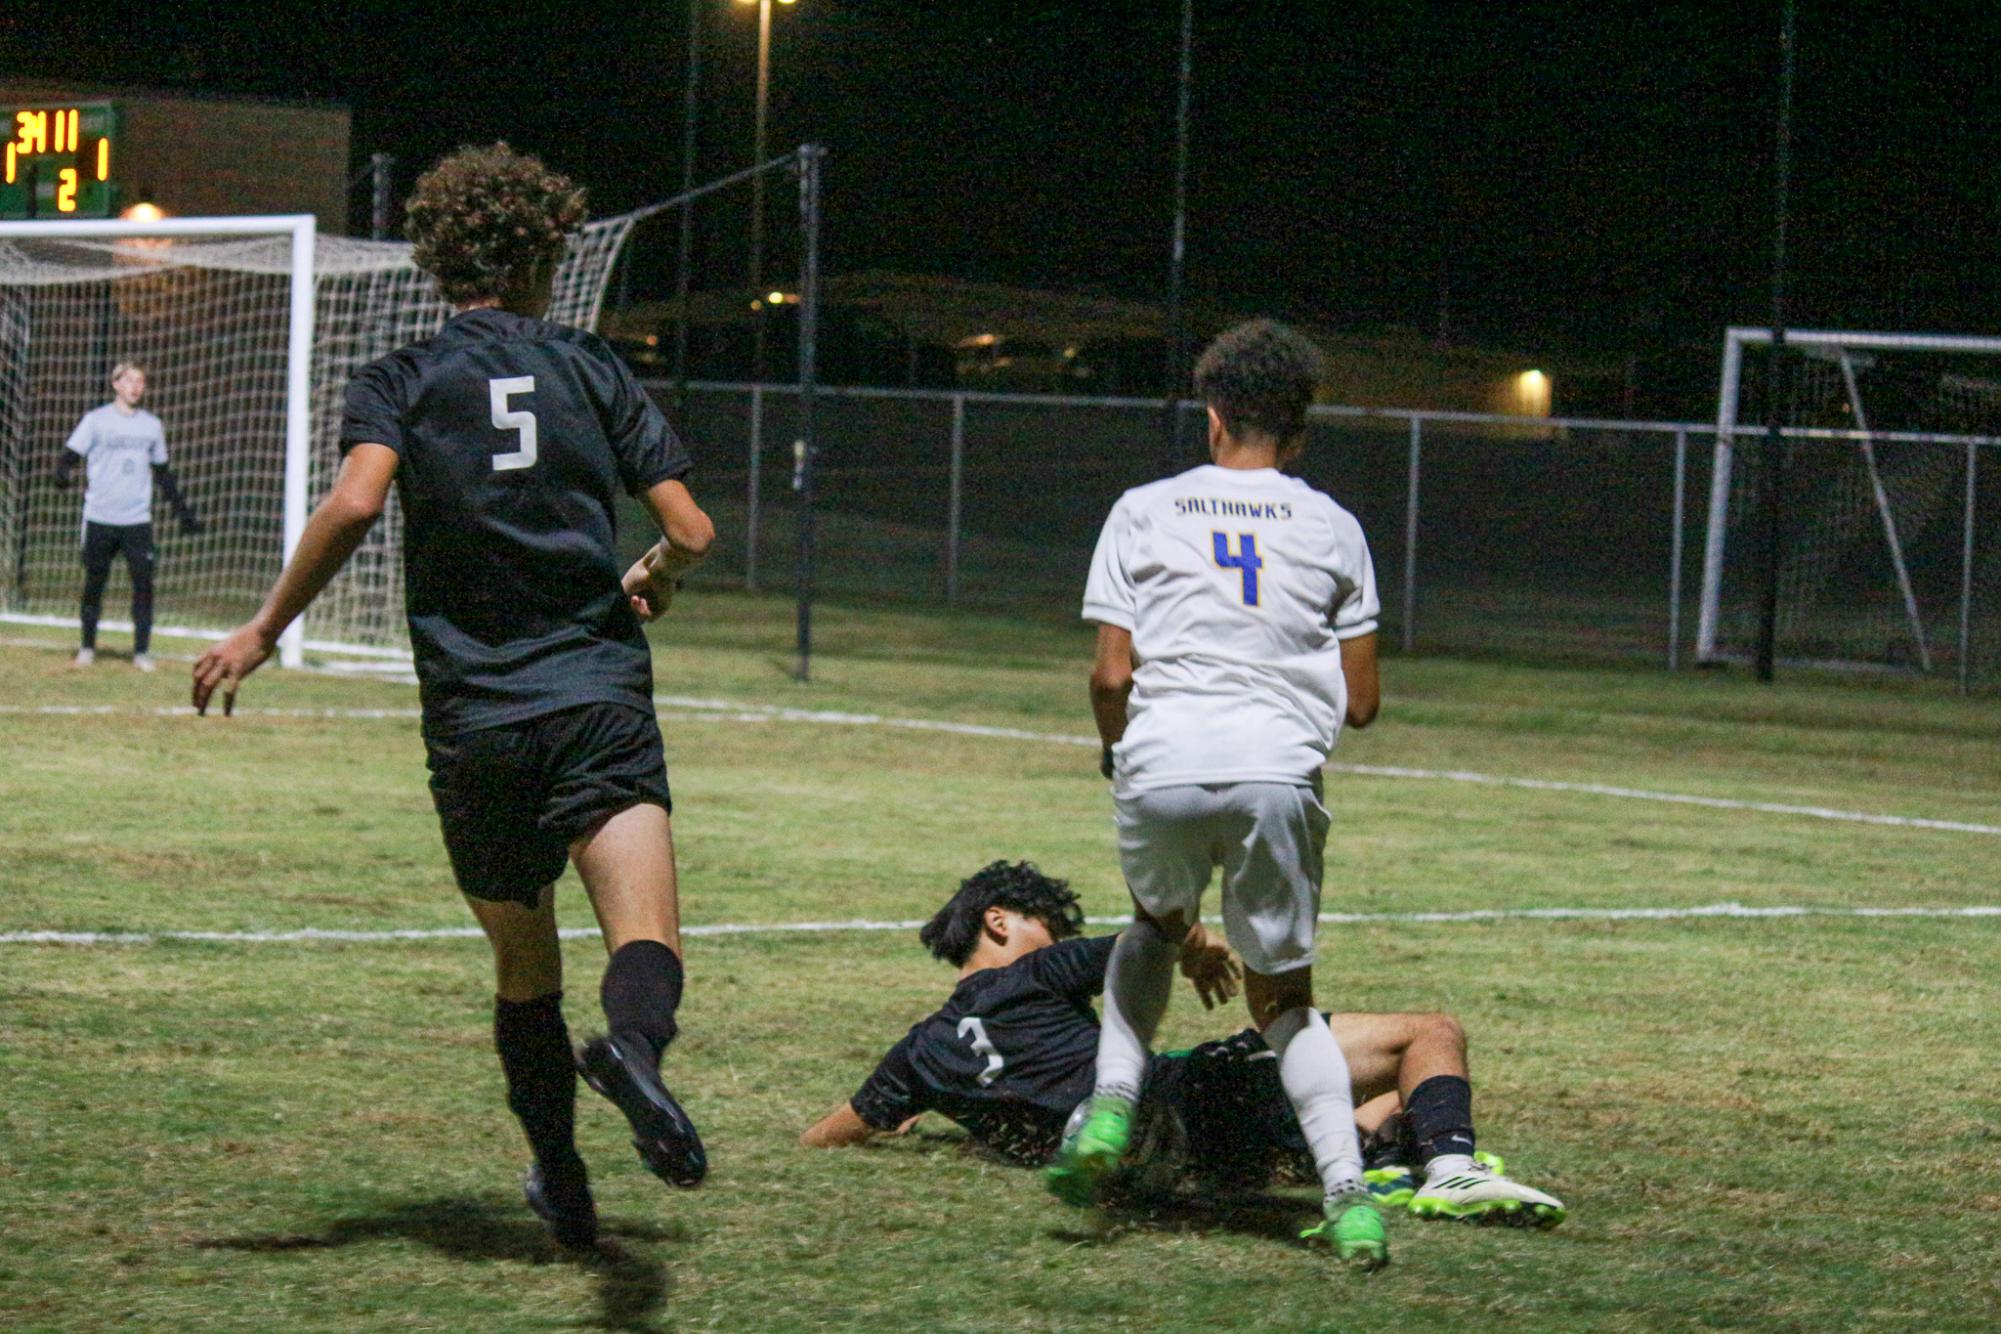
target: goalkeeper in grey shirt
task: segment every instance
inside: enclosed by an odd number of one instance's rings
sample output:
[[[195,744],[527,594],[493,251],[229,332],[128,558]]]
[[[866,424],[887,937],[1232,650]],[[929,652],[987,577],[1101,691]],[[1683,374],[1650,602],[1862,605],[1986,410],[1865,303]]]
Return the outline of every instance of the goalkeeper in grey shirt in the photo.
[[[80,549],[86,577],[80,606],[81,644],[74,661],[79,668],[93,664],[103,596],[114,559],[122,554],[132,583],[133,664],[143,672],[155,669],[149,651],[153,614],[153,573],[155,558],[151,517],[152,494],[156,481],[188,535],[200,533],[202,525],[184,499],[168,463],[164,429],[158,417],[138,407],[146,388],[145,370],[132,362],[119,362],[110,373],[113,400],[85,414],[70,435],[56,472],[58,484],[68,488],[80,463],[87,475]]]

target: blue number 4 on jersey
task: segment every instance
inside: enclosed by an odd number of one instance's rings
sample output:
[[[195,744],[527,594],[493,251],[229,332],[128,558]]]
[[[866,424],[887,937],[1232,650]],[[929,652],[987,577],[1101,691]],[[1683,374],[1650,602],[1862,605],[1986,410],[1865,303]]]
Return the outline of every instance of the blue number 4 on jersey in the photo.
[[[1220,567],[1240,569],[1242,577],[1242,594],[1244,605],[1259,606],[1259,588],[1258,571],[1265,565],[1257,551],[1255,535],[1251,534],[1239,534],[1240,554],[1232,554],[1229,549],[1228,536],[1221,532],[1212,532],[1215,563]]]

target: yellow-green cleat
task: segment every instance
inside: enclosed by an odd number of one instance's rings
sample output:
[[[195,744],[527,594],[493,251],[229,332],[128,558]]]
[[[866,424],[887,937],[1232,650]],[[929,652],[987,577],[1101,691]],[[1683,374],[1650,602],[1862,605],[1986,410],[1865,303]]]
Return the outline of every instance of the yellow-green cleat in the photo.
[[[1323,1204],[1324,1220],[1299,1234],[1303,1240],[1326,1243],[1334,1249],[1338,1259],[1372,1270],[1386,1265],[1389,1261],[1386,1226],[1379,1210],[1362,1195],[1352,1195],[1327,1199]]]
[[[1133,1105],[1129,1099],[1113,1096],[1095,1096],[1088,1104],[1088,1113],[1080,1126],[1066,1136],[1056,1157],[1044,1171],[1044,1182],[1051,1193],[1067,1204],[1084,1208],[1096,1203],[1102,1181],[1119,1167],[1130,1140]]]
[[[1522,1227],[1547,1228],[1562,1224],[1568,1212],[1556,1197],[1504,1177],[1504,1161],[1494,1154],[1478,1153],[1472,1166],[1462,1171],[1437,1174],[1437,1179],[1430,1179],[1409,1199],[1409,1213],[1423,1219],[1461,1221]]]
[[[1364,1181],[1371,1198],[1380,1208],[1389,1209],[1406,1207],[1417,1190],[1417,1179],[1409,1167],[1401,1165],[1388,1166],[1364,1171]]]

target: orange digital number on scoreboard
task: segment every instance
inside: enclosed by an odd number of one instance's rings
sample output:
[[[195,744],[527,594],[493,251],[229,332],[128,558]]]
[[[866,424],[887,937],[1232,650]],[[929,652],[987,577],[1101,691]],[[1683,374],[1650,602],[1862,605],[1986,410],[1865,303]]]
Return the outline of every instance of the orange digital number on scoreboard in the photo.
[[[118,184],[114,175],[118,116],[111,103],[0,108],[0,134],[7,135],[0,167],[0,220],[46,219],[113,216],[118,204]]]

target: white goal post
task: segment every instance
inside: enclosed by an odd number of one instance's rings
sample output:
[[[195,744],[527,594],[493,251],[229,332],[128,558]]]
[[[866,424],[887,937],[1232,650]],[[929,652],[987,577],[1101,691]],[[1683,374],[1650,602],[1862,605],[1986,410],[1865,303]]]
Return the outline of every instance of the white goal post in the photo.
[[[274,236],[288,238],[290,262],[285,352],[283,506],[281,563],[289,561],[302,535],[307,513],[307,474],[310,424],[309,389],[314,320],[316,218],[312,215],[272,215],[216,218],[159,219],[154,221],[94,220],[39,222],[0,222],[0,240],[109,240]],[[286,630],[279,644],[281,665],[295,668],[303,663],[304,623],[303,617]]]
[[[1815,457],[1819,471],[1799,482],[1798,506],[1787,527],[1802,529],[1783,564],[1781,615],[1805,616],[1792,604],[1832,585],[1829,603],[1853,598],[1862,565],[1886,572],[1868,577],[1866,592],[1878,618],[1863,632],[1852,610],[1845,630],[1820,631],[1820,641],[1833,649],[1807,652],[1810,661],[1877,661],[1870,651],[1895,639],[1909,664],[1927,672],[1934,667],[1939,609],[1914,575],[1937,574],[1938,541],[1932,543],[1929,562],[1909,549],[1914,535],[1939,530],[1949,502],[1957,519],[1959,483],[1964,479],[1965,552],[1961,584],[1971,573],[1976,452],[2001,441],[2001,336],[1788,329],[1784,343],[1818,388],[1814,404],[1800,404],[1802,373],[1783,383],[1767,371],[1761,388],[1769,412],[1773,395],[1789,407],[1780,424],[1784,439],[1833,447]],[[1713,663],[1735,657],[1726,624],[1726,581],[1743,562],[1731,549],[1731,537],[1746,525],[1744,500],[1750,488],[1732,448],[1740,435],[1763,439],[1765,424],[1740,420],[1747,349],[1769,348],[1774,340],[1768,328],[1731,327],[1724,339],[1696,651],[1698,662]],[[1861,380],[1870,373],[1896,383],[1899,417],[1886,428]],[[1964,667],[1968,589],[1960,606],[1962,673]],[[1896,476],[1882,456],[1885,449],[1902,451]],[[1942,368],[1963,364],[1971,373],[1953,374]]]
[[[213,639],[251,615],[302,536],[310,505],[328,492],[340,467],[339,436],[345,386],[358,367],[436,332],[451,312],[405,243],[357,240],[320,233],[312,216],[0,223],[0,620],[49,625],[78,624],[80,504],[56,486],[55,465],[76,420],[108,398],[107,372],[116,361],[134,361],[149,371],[145,406],[161,418],[181,491],[202,522],[199,533],[156,524],[155,634]],[[280,663],[297,667],[310,652],[406,659],[400,506],[393,494],[381,522],[280,644]],[[556,275],[549,319],[592,329],[598,320],[614,262],[642,211],[594,221],[574,236]]]

